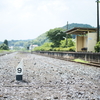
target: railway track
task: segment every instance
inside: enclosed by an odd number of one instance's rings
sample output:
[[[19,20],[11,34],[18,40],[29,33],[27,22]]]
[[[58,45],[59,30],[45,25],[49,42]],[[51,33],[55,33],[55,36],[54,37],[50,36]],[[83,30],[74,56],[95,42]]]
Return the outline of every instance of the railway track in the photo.
[[[100,74],[99,75],[100,69],[91,66],[91,67],[82,64],[78,64],[73,62],[66,61],[63,60],[65,59],[58,60],[61,58],[57,59],[52,59],[57,57],[52,57],[54,58],[40,56],[33,54],[24,54],[20,53],[14,54],[12,52],[12,54],[5,56],[0,57],[1,68],[0,87],[0,100],[4,100],[5,98],[8,100],[52,100],[95,100],[99,100],[99,96],[100,82],[99,80]],[[23,58],[24,68],[23,81],[21,82],[15,80],[15,69],[17,65],[22,58]]]
[[[45,60],[41,62],[41,60],[38,60],[39,62],[48,64],[49,65],[56,66],[58,68],[62,68],[61,65],[63,64],[59,65],[55,64],[54,62],[50,62],[46,60]],[[91,81],[91,77],[87,74],[88,75],[85,75],[81,74],[81,78],[86,79]],[[65,71],[73,73],[76,77],[78,74],[78,73],[74,71],[67,68],[67,70]],[[99,84],[94,80],[92,80],[95,84]],[[89,65],[89,64],[80,63],[80,64]],[[77,62],[71,61],[75,63]],[[65,59],[60,59],[63,60]],[[68,61],[68,60],[67,59],[67,61]],[[92,63],[93,63],[93,62],[92,61]],[[95,63],[95,62],[94,61],[94,63]],[[92,66],[92,65],[91,64],[91,66]],[[61,72],[61,74],[62,74],[62,73]]]

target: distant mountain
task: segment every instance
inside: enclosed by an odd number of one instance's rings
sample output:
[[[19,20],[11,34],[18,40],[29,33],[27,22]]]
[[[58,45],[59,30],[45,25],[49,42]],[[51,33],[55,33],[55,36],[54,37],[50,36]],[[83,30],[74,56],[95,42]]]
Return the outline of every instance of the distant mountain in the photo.
[[[0,41],[0,44],[4,43]]]
[[[94,27],[88,24],[84,24],[72,23],[73,24],[68,24],[68,30],[74,28],[74,27],[78,27],[89,28],[94,28]],[[67,25],[66,25],[61,28],[66,29],[67,29]]]
[[[27,40],[12,40],[8,41],[8,45],[11,46],[24,46],[26,42],[27,43],[29,42],[34,39],[29,39]],[[0,41],[0,44],[4,43]]]
[[[29,39],[27,40],[14,40],[8,41],[8,45],[11,46],[24,46],[24,44],[32,40],[33,39]]]

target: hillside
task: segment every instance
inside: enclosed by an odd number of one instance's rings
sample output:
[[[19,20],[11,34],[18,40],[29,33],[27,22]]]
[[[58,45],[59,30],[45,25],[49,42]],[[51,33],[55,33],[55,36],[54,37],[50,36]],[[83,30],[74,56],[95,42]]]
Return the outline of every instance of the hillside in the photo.
[[[31,44],[32,44],[40,46],[46,42],[49,42],[48,38],[46,37],[46,33],[44,33],[42,34],[35,39],[31,41],[30,40]]]
[[[48,38],[46,37],[46,33],[44,33],[42,34],[31,42],[34,44],[36,44],[40,46],[41,45],[45,43],[45,42],[49,42]],[[75,27],[80,27],[91,28],[95,28],[90,25],[86,24],[85,24],[71,23],[73,24],[70,24],[68,25],[68,29],[71,29]],[[67,29],[67,25],[66,25],[60,28]]]

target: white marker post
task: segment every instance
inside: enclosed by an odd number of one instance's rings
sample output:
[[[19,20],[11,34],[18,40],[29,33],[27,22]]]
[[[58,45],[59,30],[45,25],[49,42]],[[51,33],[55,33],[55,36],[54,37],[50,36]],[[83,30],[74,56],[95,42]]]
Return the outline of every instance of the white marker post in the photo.
[[[18,80],[19,81],[23,79],[23,58],[16,68],[16,80]]]

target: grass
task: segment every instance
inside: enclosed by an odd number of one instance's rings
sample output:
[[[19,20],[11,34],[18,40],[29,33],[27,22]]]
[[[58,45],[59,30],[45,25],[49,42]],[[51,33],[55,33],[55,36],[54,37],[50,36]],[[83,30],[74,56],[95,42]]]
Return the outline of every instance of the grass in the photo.
[[[13,52],[12,50],[0,50],[0,54],[1,53]]]
[[[85,61],[81,59],[76,59],[72,60],[72,61],[85,63],[90,63],[87,61]]]
[[[0,54],[1,53],[7,52],[7,50],[0,50]]]

